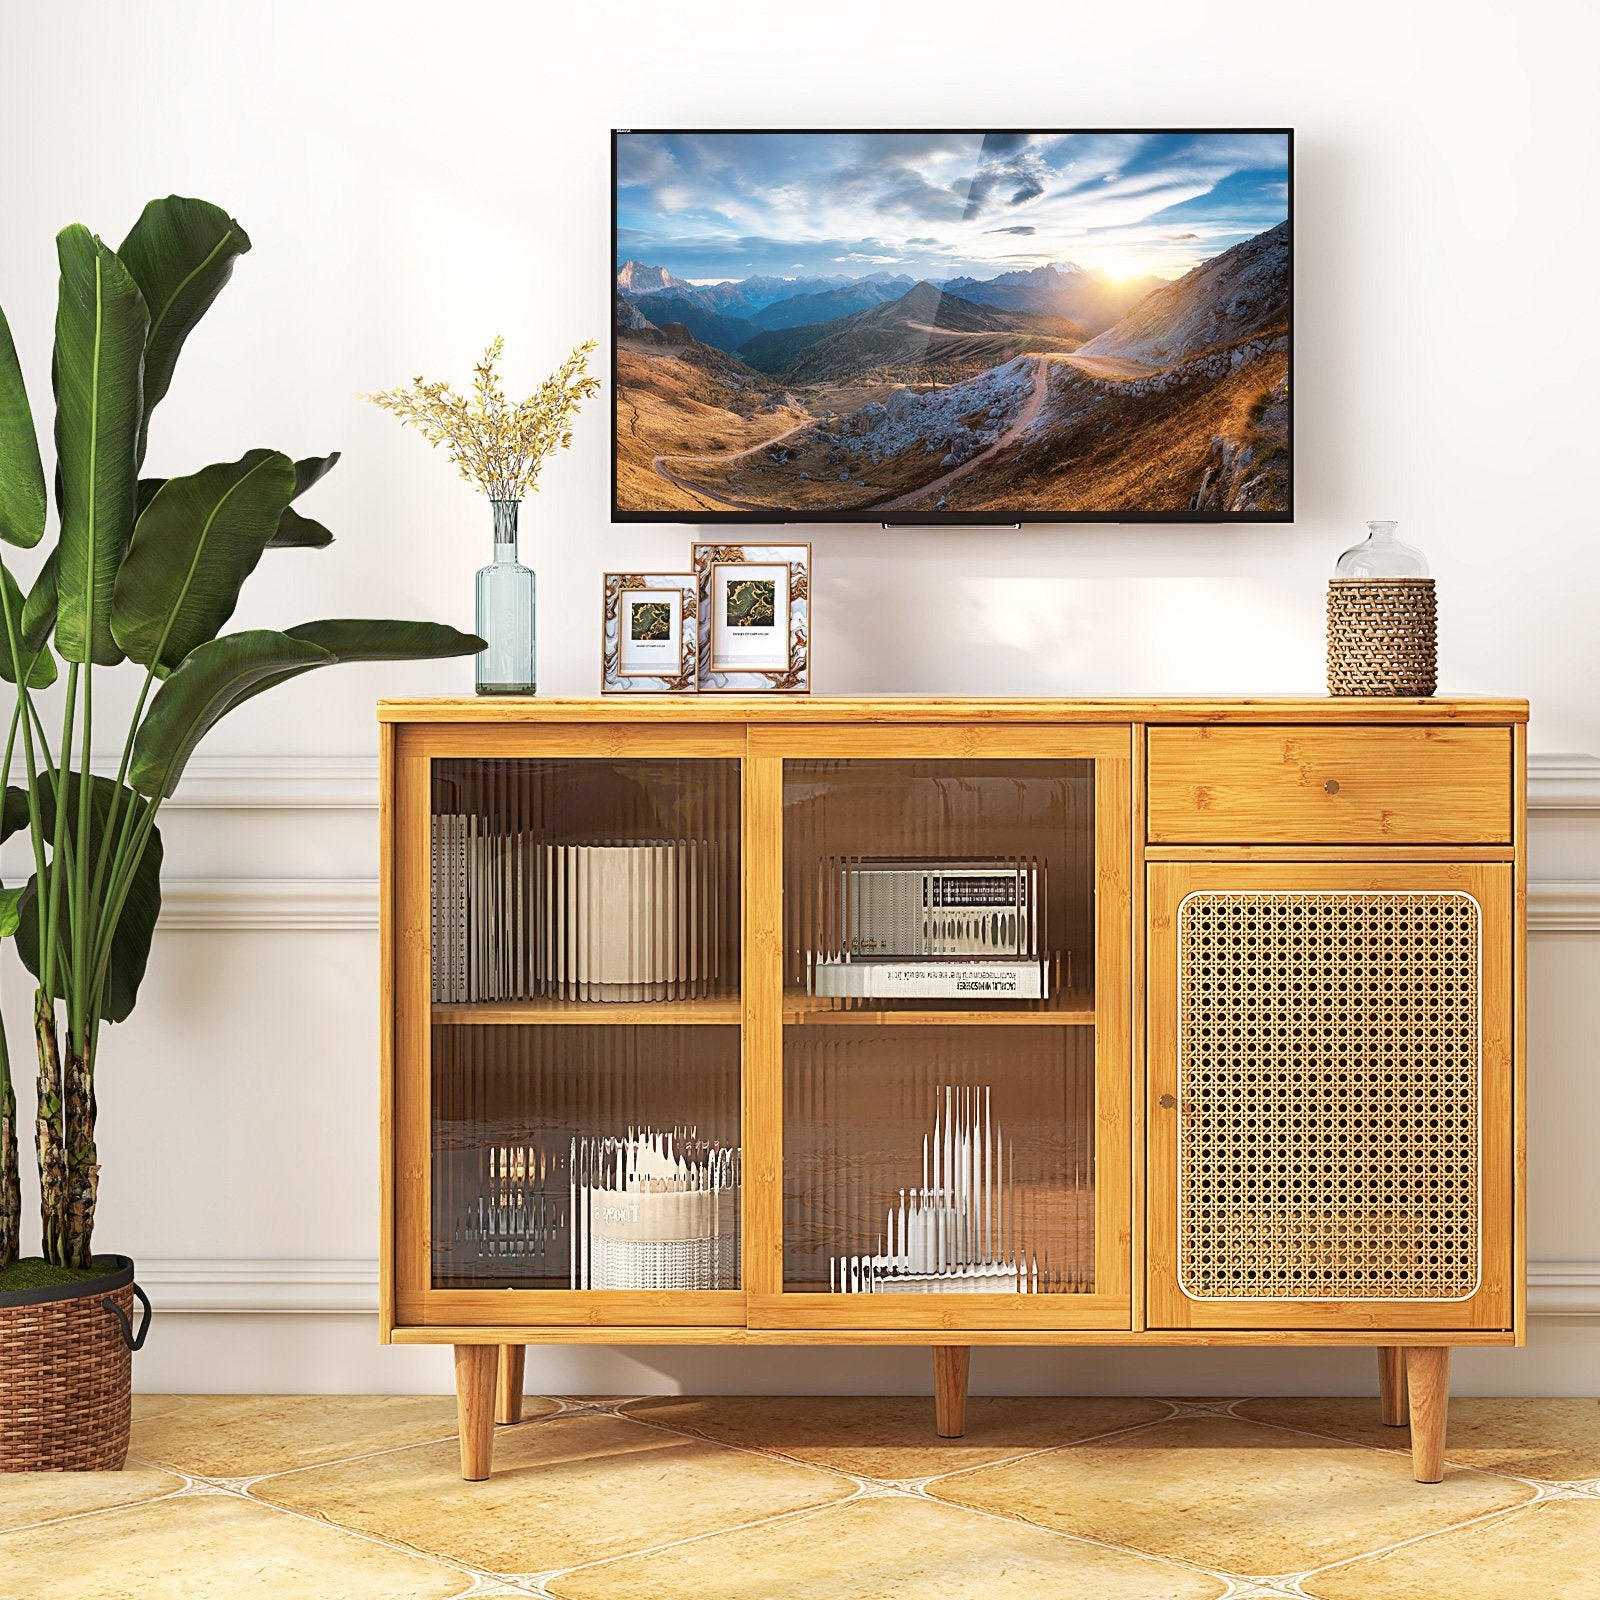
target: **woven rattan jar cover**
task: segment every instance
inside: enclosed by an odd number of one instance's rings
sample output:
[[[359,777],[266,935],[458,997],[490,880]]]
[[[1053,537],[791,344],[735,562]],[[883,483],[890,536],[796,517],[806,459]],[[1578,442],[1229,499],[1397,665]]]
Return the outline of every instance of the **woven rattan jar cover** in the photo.
[[[1437,628],[1435,586],[1432,578],[1336,578],[1329,581],[1327,609],[1327,686],[1333,696],[1431,696],[1437,687]]]

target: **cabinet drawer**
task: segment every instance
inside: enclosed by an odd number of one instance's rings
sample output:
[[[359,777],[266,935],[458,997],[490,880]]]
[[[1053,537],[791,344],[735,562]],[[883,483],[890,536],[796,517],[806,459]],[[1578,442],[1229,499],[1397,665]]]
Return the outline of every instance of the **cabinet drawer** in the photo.
[[[1509,728],[1416,726],[1371,727],[1203,726],[1150,728],[1148,736],[1149,841],[1153,843],[1419,844],[1426,843],[1510,843],[1512,821],[1512,748]]]

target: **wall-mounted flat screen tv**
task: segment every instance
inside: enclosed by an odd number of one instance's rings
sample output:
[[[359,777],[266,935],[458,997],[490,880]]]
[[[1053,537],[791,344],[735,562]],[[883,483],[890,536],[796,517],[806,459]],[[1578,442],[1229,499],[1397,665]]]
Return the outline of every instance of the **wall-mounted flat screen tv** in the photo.
[[[614,134],[614,514],[617,520],[750,523],[1287,522],[1292,519],[1292,135],[1289,130],[871,131],[620,131]]]

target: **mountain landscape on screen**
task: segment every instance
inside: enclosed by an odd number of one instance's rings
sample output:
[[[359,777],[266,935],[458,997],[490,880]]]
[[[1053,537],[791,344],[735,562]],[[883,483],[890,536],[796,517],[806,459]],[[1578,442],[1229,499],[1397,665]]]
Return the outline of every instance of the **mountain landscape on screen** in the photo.
[[[1129,514],[1285,517],[1290,505],[1288,136],[1281,134],[822,134],[619,134],[615,301],[617,514],[901,520],[923,513],[1004,517]]]

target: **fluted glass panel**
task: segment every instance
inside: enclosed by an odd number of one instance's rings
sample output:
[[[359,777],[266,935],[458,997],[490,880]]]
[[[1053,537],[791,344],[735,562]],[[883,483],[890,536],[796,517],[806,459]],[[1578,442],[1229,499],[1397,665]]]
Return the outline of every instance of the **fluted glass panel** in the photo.
[[[460,760],[434,762],[432,835],[433,999],[455,1005],[506,1001],[641,1002],[733,997],[738,993],[739,767],[736,761]]]
[[[792,1291],[830,1293],[1086,1293],[1094,1290],[1095,1094],[1095,822],[1092,760],[789,760],[784,768],[785,1012],[785,1286]]]
[[[873,1293],[1084,1293],[1094,1287],[1094,1048],[1091,1028],[897,1026],[790,1027],[785,1042],[785,1283],[789,1290]]]
[[[737,1289],[739,1282],[739,1034],[732,1026],[641,1025],[633,1026],[436,1026],[433,1030],[433,1281],[436,1288]]]
[[[1094,953],[1094,781],[1091,761],[904,760],[786,761],[784,791],[785,985],[796,1003],[808,1009],[961,1009],[997,1003],[1011,1010],[1060,1011],[1092,1004]]]
[[[434,1287],[681,1290],[734,1289],[739,1284],[739,762],[726,760],[462,759],[435,760],[432,773],[431,977],[432,1245]]]

